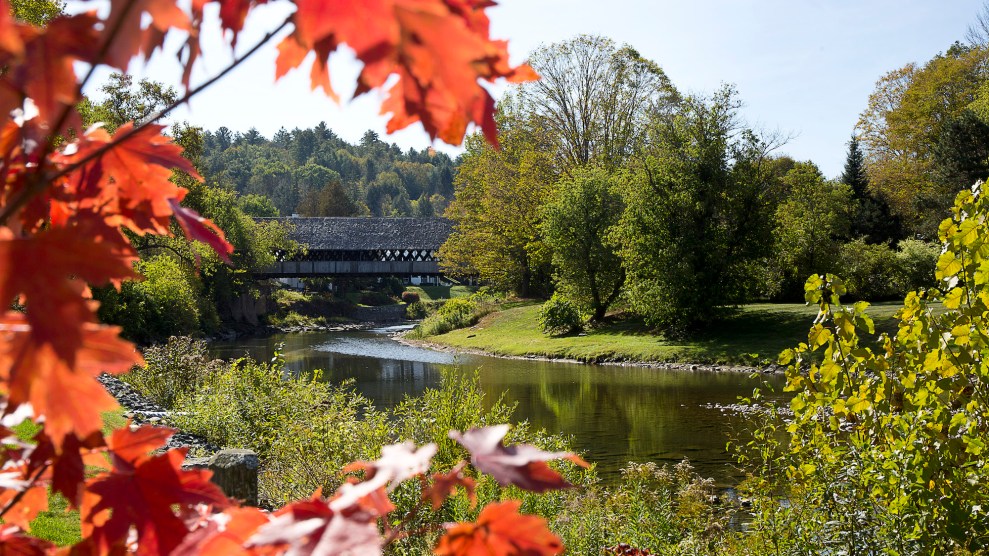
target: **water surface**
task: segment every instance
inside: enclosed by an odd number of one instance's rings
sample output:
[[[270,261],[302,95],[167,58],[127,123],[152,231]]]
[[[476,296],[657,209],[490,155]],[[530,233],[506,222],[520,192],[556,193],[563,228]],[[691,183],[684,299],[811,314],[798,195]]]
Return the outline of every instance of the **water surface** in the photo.
[[[774,376],[753,378],[741,373],[663,370],[630,366],[592,365],[531,360],[518,360],[442,352],[407,346],[390,338],[401,326],[370,330],[277,335],[261,339],[248,339],[212,344],[214,355],[227,358],[249,354],[257,358],[270,359],[277,344],[282,343],[287,368],[299,374],[322,368],[325,379],[334,383],[354,378],[356,390],[382,408],[392,407],[408,395],[418,395],[426,388],[439,386],[441,368],[470,373],[477,369],[489,405],[505,391],[508,403],[517,402],[516,421],[527,420],[536,428],[572,435],[575,449],[583,453],[586,460],[597,463],[600,474],[612,478],[627,461],[676,463],[687,457],[702,475],[714,477],[721,484],[735,483],[739,477],[725,448],[729,433],[737,418],[720,406],[734,403],[767,380],[781,390],[783,378]]]

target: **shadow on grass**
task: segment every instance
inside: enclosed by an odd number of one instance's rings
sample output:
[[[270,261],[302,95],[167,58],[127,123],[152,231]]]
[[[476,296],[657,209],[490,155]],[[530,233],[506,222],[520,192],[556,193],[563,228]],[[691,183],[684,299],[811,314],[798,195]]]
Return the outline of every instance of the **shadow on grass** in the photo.
[[[717,357],[741,353],[749,354],[748,358],[755,362],[774,362],[781,351],[807,341],[807,335],[817,315],[817,307],[797,305],[778,306],[749,306],[720,322],[713,324],[692,339],[702,349]],[[896,334],[898,321],[894,317],[895,312],[902,306],[902,302],[883,302],[872,305],[868,311],[874,320],[875,334],[860,334],[864,347],[876,348],[876,343],[882,333]]]

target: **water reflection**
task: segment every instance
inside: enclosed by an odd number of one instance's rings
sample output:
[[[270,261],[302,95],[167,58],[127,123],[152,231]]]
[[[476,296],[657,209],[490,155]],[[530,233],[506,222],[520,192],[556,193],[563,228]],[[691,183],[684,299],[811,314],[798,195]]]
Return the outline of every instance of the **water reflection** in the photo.
[[[276,345],[283,341],[286,366],[296,374],[323,368],[325,379],[334,382],[354,378],[356,390],[383,408],[392,407],[408,395],[416,395],[439,384],[441,369],[479,370],[480,382],[490,405],[504,391],[509,402],[517,402],[516,420],[529,420],[535,427],[574,436],[574,448],[584,452],[587,460],[597,462],[603,475],[614,475],[627,461],[677,462],[687,456],[704,475],[712,476],[722,483],[734,482],[737,477],[725,448],[733,417],[714,406],[736,402],[739,396],[746,396],[767,377],[753,379],[741,374],[663,371],[637,367],[583,365],[530,360],[510,360],[470,355],[458,355],[405,346],[390,339],[393,328],[365,331],[297,334],[214,344],[213,351],[219,357],[235,357],[248,353],[257,358],[271,358]],[[783,381],[778,377],[768,378],[780,390]]]

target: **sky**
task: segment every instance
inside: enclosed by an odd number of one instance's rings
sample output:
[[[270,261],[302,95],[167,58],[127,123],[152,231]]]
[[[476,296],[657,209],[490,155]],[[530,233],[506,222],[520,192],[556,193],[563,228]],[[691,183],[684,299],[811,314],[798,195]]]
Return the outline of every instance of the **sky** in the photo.
[[[837,177],[842,171],[850,136],[876,82],[884,74],[911,62],[923,63],[964,37],[968,27],[982,7],[982,0],[711,0],[672,1],[612,0],[603,3],[584,0],[502,0],[490,11],[492,38],[508,39],[513,63],[522,62],[534,48],[585,33],[598,34],[629,45],[660,65],[681,92],[707,95],[726,83],[735,85],[744,104],[740,115],[752,127],[793,137],[778,152],[802,160],[813,160],[828,177]],[[273,83],[275,51],[273,42],[170,118],[214,130],[222,126],[241,132],[253,127],[269,138],[280,128],[309,128],[323,121],[343,139],[356,143],[368,128],[404,149],[422,149],[432,143],[419,126],[384,137],[386,117],[379,115],[382,94],[373,92],[338,106],[319,92],[310,92],[307,69]],[[285,18],[291,6],[278,2],[253,11],[238,42],[238,51],[244,51]],[[215,22],[203,36],[204,61],[193,75],[193,84],[223,69],[232,59]],[[147,64],[133,63],[131,74],[177,85],[181,72],[171,53],[156,56]],[[335,90],[348,98],[360,66],[349,52],[341,52],[330,62]],[[436,147],[454,156],[461,149],[434,143]],[[99,75],[87,92],[98,98]],[[505,90],[504,84],[491,88],[496,96]]]

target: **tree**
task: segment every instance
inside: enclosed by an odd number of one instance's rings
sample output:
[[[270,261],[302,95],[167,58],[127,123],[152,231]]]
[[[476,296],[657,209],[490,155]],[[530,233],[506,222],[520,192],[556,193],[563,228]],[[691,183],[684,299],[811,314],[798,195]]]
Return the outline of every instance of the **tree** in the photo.
[[[864,155],[860,147],[858,139],[853,135],[848,144],[848,152],[843,172],[841,176],[840,181],[850,187],[855,198],[862,198],[867,195],[868,187],[868,177],[866,171]]]
[[[989,178],[989,123],[970,108],[966,110],[945,125],[932,150],[934,178],[941,183],[972,183]]]
[[[261,195],[250,194],[238,198],[238,207],[248,216],[259,218],[267,218],[279,216],[279,212],[269,198]]]
[[[904,236],[898,218],[892,214],[889,205],[882,196],[877,194],[870,189],[864,154],[857,138],[853,135],[848,144],[849,148],[843,173],[839,181],[851,187],[853,207],[851,212],[848,233],[852,238],[863,238],[870,243],[879,243],[892,242]],[[794,278],[801,279],[807,272]]]
[[[111,133],[127,122],[132,121],[139,123],[154,122],[158,120],[157,115],[165,108],[173,104],[178,96],[174,89],[161,83],[147,79],[142,79],[135,89],[132,76],[122,73],[110,74],[109,82],[102,86],[101,90],[105,97],[103,101],[95,104],[87,99],[83,100],[78,109],[86,126],[100,122]]]
[[[558,165],[563,168],[578,167],[594,161],[611,168],[620,165],[639,147],[642,132],[652,112],[668,110],[680,97],[660,67],[627,45],[618,49],[611,40],[599,36],[581,35],[569,40],[540,47],[530,57],[529,62],[541,76],[541,80],[522,85],[520,93],[520,109],[532,114],[547,133]]]
[[[867,169],[871,186],[877,194],[888,200],[894,214],[900,217],[908,231],[930,238],[936,236],[936,226],[947,214],[958,183],[941,181],[936,172],[936,146],[950,124],[976,101],[989,75],[989,49],[979,46],[969,47],[956,43],[946,53],[938,55],[921,67],[911,64],[887,74],[879,82],[859,120],[860,140],[866,155]]]
[[[976,14],[974,22],[969,25],[966,34],[966,40],[970,46],[981,47],[989,47],[989,4],[983,3],[982,9]]]
[[[781,278],[780,285],[782,292],[787,298],[802,298],[804,278],[813,273],[834,272],[837,268],[839,249],[843,239],[847,237],[853,205],[853,188],[849,185],[827,181],[816,166],[809,162],[798,164],[784,176],[784,183],[789,193],[785,201],[775,209],[775,262]]]
[[[44,26],[52,19],[60,15],[64,12],[65,2],[61,0],[11,0],[10,5],[14,17],[22,21],[38,26]]]
[[[578,303],[591,314],[591,319],[597,321],[603,319],[609,307],[618,299],[625,281],[625,270],[616,248],[609,238],[611,230],[618,223],[623,207],[615,177],[599,167],[575,170],[573,177],[563,177],[556,187],[557,193],[542,209],[542,230],[546,245],[551,249],[556,286],[567,298]]]
[[[321,189],[310,189],[302,198],[296,210],[300,215],[308,217],[344,217],[355,216],[359,214],[359,210],[346,193],[339,180],[327,182]]]
[[[693,97],[685,99],[671,117],[657,118],[651,124],[644,159],[636,178],[629,181],[625,193],[626,208],[616,232],[628,278],[628,296],[634,310],[645,316],[647,321],[671,336],[682,335],[719,317],[726,309],[745,300],[752,283],[751,270],[756,261],[768,254],[771,243],[771,210],[776,196],[766,160],[771,145],[743,127],[737,120],[738,101],[732,88],[723,88],[710,101]]]
[[[510,101],[502,101],[498,115],[501,149],[495,149],[479,135],[469,136],[455,181],[455,196],[444,215],[454,221],[453,233],[439,251],[441,269],[450,276],[477,277],[504,291],[511,291],[523,297],[548,291],[549,254],[543,243],[539,225],[540,207],[551,197],[557,177],[545,132],[517,113]]]
[[[117,375],[142,361],[131,345],[118,338],[118,329],[97,324],[87,284],[114,284],[133,276],[131,235],[170,235],[172,218],[184,232],[229,262],[232,248],[215,224],[179,204],[188,191],[170,181],[174,168],[198,178],[195,168],[155,124],[126,122],[113,133],[95,127],[83,132],[74,127],[83,83],[77,82],[75,68],[103,65],[125,70],[132,57],[164,47],[169,30],[183,31],[187,80],[200,51],[198,40],[205,1],[185,5],[190,14],[170,2],[113,2],[102,18],[94,12],[56,17],[43,29],[22,24],[0,13],[1,112],[15,114],[5,124],[0,162],[0,298],[4,307],[19,306],[0,315],[0,393],[5,423],[30,419],[31,441],[4,444],[0,542],[5,552],[39,554],[54,548],[24,533],[24,527],[45,506],[50,488],[80,510],[84,540],[65,551],[90,554],[123,553],[132,549],[142,554],[255,552],[379,554],[417,516],[391,517],[390,493],[406,480],[421,478],[422,506],[442,504],[456,487],[470,491],[475,484],[462,473],[468,463],[426,479],[436,444],[385,446],[381,460],[353,464],[367,479],[346,484],[328,499],[318,493],[271,514],[238,506],[209,481],[208,470],[182,470],[183,450],[160,451],[172,430],[124,427],[104,437],[100,413],[116,406],[94,377],[102,371]],[[299,2],[294,13],[247,53],[252,53],[280,35],[278,75],[311,59],[313,85],[330,91],[324,80],[327,55],[345,42],[365,64],[357,90],[377,88],[398,73],[385,103],[394,118],[388,124],[393,130],[420,121],[431,136],[458,142],[473,121],[494,141],[493,101],[478,80],[532,78],[531,70],[509,66],[506,44],[490,41],[485,6],[429,0],[412,5],[431,17],[401,17],[411,6],[339,2],[329,16],[323,3]],[[545,462],[563,457],[587,465],[572,454],[544,452],[532,446],[505,447],[506,425],[450,434],[470,452],[474,465],[500,483],[540,492],[570,485]],[[561,553],[563,546],[542,520],[518,514],[519,502],[509,501],[482,508],[477,523],[457,523],[441,538],[437,552],[452,555],[472,553],[489,544],[544,555]],[[235,42],[253,3],[223,2],[220,10],[223,35]],[[88,477],[84,463],[104,469]],[[176,107],[173,102],[152,120]]]

